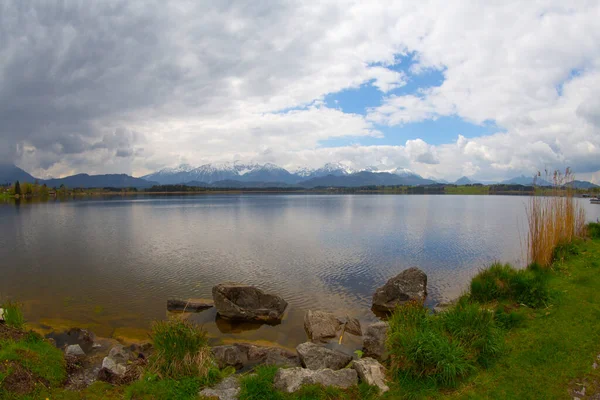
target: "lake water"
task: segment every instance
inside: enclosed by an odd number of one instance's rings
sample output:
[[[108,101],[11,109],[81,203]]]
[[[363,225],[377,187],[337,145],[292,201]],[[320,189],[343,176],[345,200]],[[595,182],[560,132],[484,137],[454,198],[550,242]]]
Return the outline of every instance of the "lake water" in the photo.
[[[280,295],[290,303],[283,323],[277,326],[232,324],[217,319],[212,309],[193,316],[195,322],[202,323],[211,336],[223,339],[266,340],[289,346],[305,341],[302,319],[306,309],[322,309],[357,317],[365,323],[375,318],[370,310],[372,293],[388,279],[408,267],[417,266],[428,274],[429,304],[457,297],[477,270],[497,260],[524,265],[525,215],[526,197],[497,196],[403,195],[200,195],[196,196],[128,197],[0,206],[0,297],[16,299],[23,303],[27,319],[42,326],[86,326],[105,336],[142,336],[152,320],[165,318],[167,298],[211,298],[211,286],[227,280],[248,283]],[[600,217],[600,207],[582,199],[589,221]]]

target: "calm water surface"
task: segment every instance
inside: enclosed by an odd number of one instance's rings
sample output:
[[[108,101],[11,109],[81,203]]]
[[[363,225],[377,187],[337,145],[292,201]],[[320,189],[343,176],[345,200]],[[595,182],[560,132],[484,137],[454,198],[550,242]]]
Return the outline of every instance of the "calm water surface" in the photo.
[[[166,300],[170,297],[210,298],[212,286],[225,280],[252,284],[281,295],[290,305],[285,319],[280,326],[233,325],[217,320],[213,309],[192,317],[216,337],[275,341],[291,347],[305,340],[301,319],[307,309],[318,308],[355,316],[365,322],[375,318],[369,309],[372,292],[390,277],[411,266],[418,266],[429,275],[429,304],[458,296],[478,269],[498,259],[523,265],[524,255],[526,197],[489,196],[301,195],[206,195],[201,196],[117,198],[0,206],[0,297],[17,299],[24,303],[27,319],[43,325],[76,324],[90,326],[103,335],[114,335],[132,328],[147,329],[152,320],[166,317]],[[600,217],[600,206],[584,202],[590,221]]]

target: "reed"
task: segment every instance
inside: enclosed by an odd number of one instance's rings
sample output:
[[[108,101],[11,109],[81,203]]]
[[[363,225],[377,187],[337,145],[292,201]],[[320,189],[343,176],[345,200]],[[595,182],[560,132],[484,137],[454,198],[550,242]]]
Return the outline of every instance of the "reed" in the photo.
[[[549,267],[554,260],[555,248],[561,244],[570,243],[576,238],[584,236],[586,227],[585,210],[574,198],[575,190],[572,184],[574,176],[571,170],[567,168],[564,173],[555,170],[551,175],[546,170],[546,177],[552,184],[551,188],[537,186],[537,179],[542,177],[539,171],[534,183],[536,187],[535,195],[531,197],[527,208],[528,226],[529,230],[527,244],[529,263],[535,263],[543,267]]]

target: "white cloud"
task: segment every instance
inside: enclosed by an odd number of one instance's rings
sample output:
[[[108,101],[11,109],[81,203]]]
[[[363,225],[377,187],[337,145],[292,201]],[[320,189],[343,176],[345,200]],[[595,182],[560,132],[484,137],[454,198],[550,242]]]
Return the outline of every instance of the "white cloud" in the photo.
[[[74,172],[126,172],[138,174],[184,161],[195,164],[237,158],[276,162],[287,166],[318,165],[328,161],[346,161],[356,166],[381,165],[410,168],[423,175],[452,178],[464,175],[493,179],[542,168],[569,165],[590,176],[600,168],[600,118],[598,96],[600,89],[600,6],[597,2],[535,2],[507,1],[500,3],[474,1],[450,2],[335,1],[278,3],[235,2],[230,4],[183,1],[149,3],[125,0],[112,2],[98,1],[92,6],[3,3],[0,7],[0,134],[0,156],[16,155],[17,164],[42,176],[59,176]],[[383,135],[377,125],[399,126],[452,115],[474,123],[494,121],[500,132],[478,138],[442,137],[434,147],[416,136],[403,145],[325,147],[330,139],[376,137]],[[376,87],[384,97],[380,106],[369,110],[367,117],[325,107],[324,96],[367,84]],[[442,85],[406,95],[388,94],[434,68],[445,76]],[[389,68],[402,55],[411,53],[417,61],[407,75]]]

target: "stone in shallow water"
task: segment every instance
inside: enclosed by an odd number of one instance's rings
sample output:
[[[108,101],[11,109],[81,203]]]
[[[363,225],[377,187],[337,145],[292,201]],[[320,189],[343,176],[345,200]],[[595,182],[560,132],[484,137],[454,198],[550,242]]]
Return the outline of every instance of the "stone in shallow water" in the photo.
[[[311,370],[327,369],[338,370],[343,368],[349,364],[352,359],[352,356],[320,346],[311,342],[306,342],[297,346],[296,350],[299,354],[302,365]]]
[[[268,323],[277,323],[281,321],[284,312],[287,306],[287,302],[277,295],[266,293],[255,287],[243,284],[229,282],[217,285],[213,287],[212,291],[214,303],[220,316],[226,318],[238,320],[258,321]]]
[[[174,299],[168,299],[167,302],[167,310],[170,311],[200,312],[204,310],[212,308],[214,305],[213,301],[209,300],[199,299],[190,299],[186,300]]]
[[[419,269],[414,267],[406,270],[394,277],[388,280],[385,285],[377,289],[373,296],[373,309],[382,312],[393,312],[397,306],[412,301],[424,302],[427,295],[427,275]]]
[[[329,388],[331,386],[345,389],[358,384],[357,372],[353,369],[343,369],[336,371],[329,369],[312,370],[301,368],[290,368],[288,369],[279,369],[274,378],[274,387],[279,390],[289,393],[295,392],[304,385],[311,384],[319,384]]]
[[[335,337],[338,330],[339,330],[341,323],[335,315],[329,312],[308,310],[305,315],[304,320],[304,327],[308,336],[311,341],[323,341],[326,339]]]
[[[348,316],[345,326],[345,332],[358,336],[362,336],[362,330],[361,325],[359,320],[355,318],[349,318]]]

